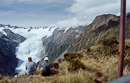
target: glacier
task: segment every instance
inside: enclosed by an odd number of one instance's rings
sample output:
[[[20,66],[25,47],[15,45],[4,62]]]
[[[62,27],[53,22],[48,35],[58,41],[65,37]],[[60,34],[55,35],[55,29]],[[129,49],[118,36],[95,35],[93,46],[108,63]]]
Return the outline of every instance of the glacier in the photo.
[[[26,40],[23,42],[18,45],[20,46],[17,46],[16,51],[16,55],[18,56],[16,56],[18,59],[18,65],[16,69],[16,73],[17,72],[20,74],[24,74],[25,70],[25,65],[28,61],[28,57],[32,57],[32,60],[37,63],[37,62],[41,60],[40,56],[41,56],[41,52],[44,52],[43,50],[44,48],[42,42],[42,38],[46,36],[47,37],[51,36],[53,32],[57,27],[53,26],[55,27],[49,27],[43,28],[45,27],[35,28],[16,28],[0,27],[0,32],[3,32],[6,36],[6,32],[5,34],[2,29],[9,29],[15,33],[23,36],[26,37]],[[42,53],[43,54],[45,53]]]

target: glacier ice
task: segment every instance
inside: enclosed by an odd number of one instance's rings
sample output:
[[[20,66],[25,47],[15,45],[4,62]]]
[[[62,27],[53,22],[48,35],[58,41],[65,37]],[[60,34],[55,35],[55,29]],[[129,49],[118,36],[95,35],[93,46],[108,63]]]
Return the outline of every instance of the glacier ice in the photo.
[[[18,60],[19,58],[18,63],[19,61],[18,66],[16,69],[17,72],[18,70],[19,74],[23,74],[25,71],[25,64],[27,63],[28,59],[28,57],[32,57],[32,60],[37,63],[40,59],[40,56],[41,52],[44,48],[42,44],[42,38],[46,36],[48,37],[51,36],[55,28],[58,28],[56,27],[51,28],[53,27],[44,28],[42,27],[37,29],[35,28],[30,28],[32,29],[28,28],[15,28],[17,29],[13,28],[10,28],[11,31],[13,31],[13,32],[21,35],[27,38],[26,39],[24,42],[20,43],[18,47],[16,49],[16,53]],[[2,28],[8,28],[9,30],[9,28],[8,27],[4,27]],[[4,32],[2,31],[4,30],[0,29],[1,32]],[[5,33],[4,33],[5,35],[7,34]]]

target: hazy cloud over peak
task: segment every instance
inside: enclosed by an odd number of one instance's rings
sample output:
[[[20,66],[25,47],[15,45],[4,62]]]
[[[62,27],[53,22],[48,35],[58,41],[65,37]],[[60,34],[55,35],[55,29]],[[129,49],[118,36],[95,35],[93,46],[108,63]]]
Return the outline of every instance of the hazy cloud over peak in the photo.
[[[60,23],[65,25],[70,26],[68,25],[67,21],[68,19],[69,24],[71,25],[75,24],[75,26],[78,25],[85,25],[90,23],[97,15],[106,14],[111,14],[120,15],[120,0],[75,0],[75,1],[71,6],[66,9],[65,10],[71,14],[72,14],[71,19],[70,16],[67,20],[64,20],[57,23],[60,24]],[[130,1],[127,0],[127,12],[130,12]],[[65,24],[66,22],[67,24]]]

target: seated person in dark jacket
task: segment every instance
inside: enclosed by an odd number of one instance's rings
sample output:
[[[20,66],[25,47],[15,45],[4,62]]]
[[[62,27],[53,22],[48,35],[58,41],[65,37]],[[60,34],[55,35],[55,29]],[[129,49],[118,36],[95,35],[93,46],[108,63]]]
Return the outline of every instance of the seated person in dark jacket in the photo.
[[[41,72],[43,76],[49,76],[51,73],[51,69],[50,71],[51,65],[48,61],[48,57],[46,57],[45,56],[44,61],[41,65],[42,69],[41,67]]]

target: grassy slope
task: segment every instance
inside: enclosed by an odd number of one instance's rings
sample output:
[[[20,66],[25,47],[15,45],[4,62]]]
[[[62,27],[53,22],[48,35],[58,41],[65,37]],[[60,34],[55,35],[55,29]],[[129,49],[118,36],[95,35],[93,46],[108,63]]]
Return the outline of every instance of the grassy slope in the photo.
[[[83,70],[81,69],[76,72],[69,72],[68,69],[70,62],[68,61],[63,61],[63,62],[59,64],[59,69],[54,69],[59,72],[58,73],[51,76],[45,77],[41,76],[38,71],[38,73],[37,75],[29,76],[23,76],[25,75],[20,76],[17,78],[13,79],[8,77],[2,78],[0,78],[0,83],[104,83],[108,81],[110,81],[116,78],[117,71],[118,59],[117,52],[111,52],[111,48],[112,49],[114,45],[116,49],[118,47],[118,43],[113,43],[113,42],[117,41],[117,40],[110,37],[107,38],[101,41],[97,44],[89,48],[89,50],[87,49],[79,51],[78,53],[80,53],[84,56],[82,58],[78,59],[80,61],[85,65],[87,69],[85,70]],[[130,46],[130,40],[126,40],[126,52],[127,56],[125,58],[124,75],[130,74],[130,58],[129,54]],[[106,44],[105,41],[113,41]],[[105,50],[99,51],[99,49],[101,49],[103,48]],[[113,44],[111,44],[112,42]]]

